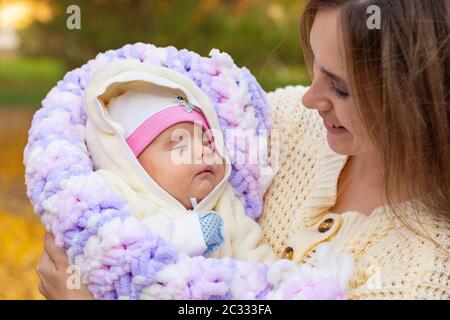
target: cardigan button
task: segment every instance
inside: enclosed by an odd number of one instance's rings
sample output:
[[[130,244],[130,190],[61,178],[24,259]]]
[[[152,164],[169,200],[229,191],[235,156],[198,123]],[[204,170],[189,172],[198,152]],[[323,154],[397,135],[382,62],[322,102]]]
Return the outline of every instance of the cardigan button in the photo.
[[[282,259],[285,259],[292,260],[293,256],[293,252],[294,252],[293,248],[288,246],[288,247],[285,248],[282,254]]]
[[[330,230],[334,223],[334,220],[332,218],[328,218],[321,223],[320,224],[318,228],[318,230],[320,233],[324,233]]]

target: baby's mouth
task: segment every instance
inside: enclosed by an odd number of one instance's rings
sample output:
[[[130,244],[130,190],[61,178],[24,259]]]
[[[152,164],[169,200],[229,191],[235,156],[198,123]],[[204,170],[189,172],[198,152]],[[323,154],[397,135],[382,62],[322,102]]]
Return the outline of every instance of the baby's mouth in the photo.
[[[195,175],[200,175],[213,174],[213,167],[210,165],[208,165],[204,167]]]

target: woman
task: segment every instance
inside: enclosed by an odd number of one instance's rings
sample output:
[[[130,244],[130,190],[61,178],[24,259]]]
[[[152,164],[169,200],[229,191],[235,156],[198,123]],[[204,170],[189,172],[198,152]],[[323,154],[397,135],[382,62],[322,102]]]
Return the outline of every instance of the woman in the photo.
[[[310,88],[291,87],[269,94],[275,131],[279,129],[280,145],[280,165],[273,184],[266,195],[264,212],[259,221],[265,234],[264,240],[281,255],[299,262],[314,262],[315,247],[322,242],[333,243],[337,252],[352,252],[356,263],[356,270],[350,285],[350,296],[355,299],[421,299],[448,299],[450,295],[449,272],[450,216],[450,3],[445,0],[397,0],[360,1],[356,0],[310,0],[303,15],[301,30],[305,56],[313,81]],[[50,236],[46,240],[46,253],[37,269],[42,279],[41,290],[47,298],[90,298],[87,289],[69,291],[65,287],[67,257],[54,244]],[[369,5],[376,5],[380,10],[380,29],[369,29],[367,22]]]

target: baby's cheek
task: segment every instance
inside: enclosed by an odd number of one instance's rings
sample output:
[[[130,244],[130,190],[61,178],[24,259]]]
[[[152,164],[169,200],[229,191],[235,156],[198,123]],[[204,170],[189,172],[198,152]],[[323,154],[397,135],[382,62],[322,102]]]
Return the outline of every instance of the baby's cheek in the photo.
[[[174,180],[178,180],[180,182],[184,182],[189,183],[197,172],[197,166],[190,164],[180,164],[182,165],[178,165],[174,166],[173,171],[172,169],[173,173]]]
[[[214,158],[214,163],[218,165],[223,165],[225,161],[222,157],[221,155],[216,152],[214,155],[215,155]]]
[[[223,179],[225,175],[225,165],[224,163],[217,166],[219,167],[218,170],[218,177],[219,181]]]
[[[150,161],[143,159],[139,159],[138,157],[138,160],[141,165],[147,173],[148,174],[151,176],[153,176],[155,173],[153,169],[152,163]]]

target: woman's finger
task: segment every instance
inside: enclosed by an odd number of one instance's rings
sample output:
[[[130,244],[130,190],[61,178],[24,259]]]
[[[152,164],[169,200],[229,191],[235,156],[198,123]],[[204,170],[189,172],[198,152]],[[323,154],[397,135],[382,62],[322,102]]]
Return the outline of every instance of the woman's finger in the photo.
[[[39,276],[43,275],[43,276],[56,272],[56,267],[54,263],[50,258],[46,252],[47,251],[44,251],[40,260],[36,268],[36,272]]]
[[[45,240],[44,249],[48,256],[53,262],[57,270],[62,268],[66,269],[69,264],[69,262],[66,254],[63,249],[57,246],[53,234],[47,232],[45,236]]]
[[[48,299],[48,294],[44,284],[45,276],[45,275],[49,274],[51,270],[55,270],[54,264],[53,263],[48,256],[44,250],[44,252],[35,270],[40,280],[38,287],[39,292],[47,299]]]
[[[48,295],[46,290],[45,287],[44,283],[41,281],[39,284],[38,288],[40,293],[47,299],[48,299]]]

